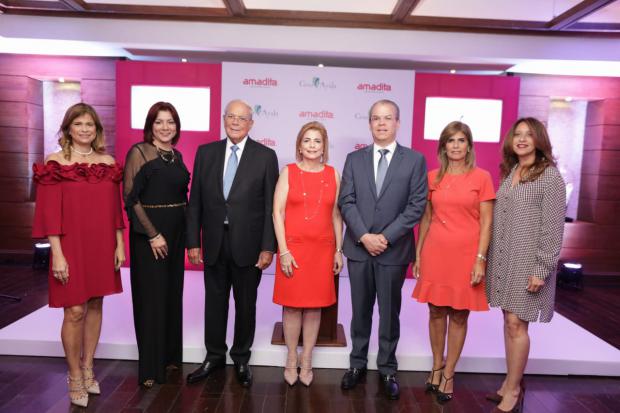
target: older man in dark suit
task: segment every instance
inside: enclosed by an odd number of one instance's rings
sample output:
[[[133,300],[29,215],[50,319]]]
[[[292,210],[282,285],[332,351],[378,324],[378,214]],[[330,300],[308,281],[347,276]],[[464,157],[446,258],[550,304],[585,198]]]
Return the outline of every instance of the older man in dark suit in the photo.
[[[205,343],[207,355],[200,367],[187,376],[188,383],[195,383],[205,378],[214,370],[225,366],[227,348],[226,341],[229,295],[232,287],[235,303],[235,318],[234,339],[230,352],[239,382],[247,388],[252,382],[252,373],[248,364],[255,331],[257,290],[263,269],[270,265],[276,246],[272,220],[273,197],[278,174],[278,161],[274,151],[250,139],[248,134],[253,124],[251,107],[243,101],[235,100],[227,104],[223,118],[227,139],[200,146],[196,154],[187,214],[187,243],[189,260],[194,264],[202,263],[202,253],[205,258],[204,274],[205,290]]]
[[[408,266],[414,255],[413,227],[420,219],[424,211],[427,197],[427,172],[424,158],[421,154],[398,144],[396,140],[396,134],[400,125],[398,105],[390,100],[381,100],[373,104],[369,112],[369,123],[374,143],[348,155],[345,164],[338,203],[347,226],[343,248],[348,261],[353,311],[351,326],[352,350],[350,356],[350,367],[342,379],[341,387],[346,390],[354,387],[365,376],[374,302],[378,301],[380,317],[379,322],[379,345],[377,363],[387,398],[399,399],[399,386],[396,379],[397,363],[395,353],[400,334],[401,291]]]

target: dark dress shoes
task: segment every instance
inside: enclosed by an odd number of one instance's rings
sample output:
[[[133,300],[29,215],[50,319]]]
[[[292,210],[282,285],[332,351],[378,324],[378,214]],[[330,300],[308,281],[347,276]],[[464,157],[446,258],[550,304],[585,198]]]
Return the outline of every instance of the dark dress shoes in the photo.
[[[253,379],[253,375],[249,365],[247,364],[235,364],[236,377],[240,384],[244,387],[251,387]]]
[[[383,384],[385,394],[386,394],[387,398],[391,400],[398,400],[400,395],[399,386],[395,375],[381,375],[381,380]]]
[[[196,383],[207,378],[214,370],[220,369],[225,367],[225,362],[204,361],[199,367],[187,376],[187,383],[190,384]]]
[[[366,368],[349,368],[343,377],[341,383],[341,389],[346,390],[352,389],[365,377],[367,372]]]

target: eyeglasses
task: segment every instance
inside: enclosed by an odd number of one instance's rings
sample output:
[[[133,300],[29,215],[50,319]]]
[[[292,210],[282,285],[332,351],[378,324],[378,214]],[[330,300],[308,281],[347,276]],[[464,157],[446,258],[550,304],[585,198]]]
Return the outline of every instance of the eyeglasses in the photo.
[[[246,123],[250,121],[250,118],[246,116],[240,116],[232,114],[227,114],[223,117],[230,122],[237,121],[241,123]]]

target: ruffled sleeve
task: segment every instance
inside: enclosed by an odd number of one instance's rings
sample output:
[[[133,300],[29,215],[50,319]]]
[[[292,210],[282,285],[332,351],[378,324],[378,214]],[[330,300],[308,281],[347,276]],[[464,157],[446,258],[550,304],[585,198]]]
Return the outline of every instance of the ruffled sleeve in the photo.
[[[50,235],[59,235],[63,234],[62,227],[62,194],[61,177],[59,173],[58,164],[53,161],[45,165],[39,164],[33,164],[33,178],[36,184],[36,195],[35,212],[32,233],[32,238],[45,238]]]

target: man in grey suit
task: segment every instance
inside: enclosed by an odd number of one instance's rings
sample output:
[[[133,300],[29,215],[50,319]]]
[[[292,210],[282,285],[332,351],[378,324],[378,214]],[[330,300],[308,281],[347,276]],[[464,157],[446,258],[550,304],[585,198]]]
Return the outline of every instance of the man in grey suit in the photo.
[[[375,298],[379,306],[379,345],[377,364],[387,398],[399,399],[399,387],[396,379],[397,363],[395,353],[400,334],[401,291],[408,266],[414,256],[415,247],[412,229],[424,212],[428,191],[425,159],[421,154],[398,144],[395,138],[400,125],[398,105],[390,100],[381,100],[374,103],[369,112],[369,124],[374,144],[351,153],[346,158],[338,203],[347,226],[343,248],[347,258],[351,288],[352,307],[350,367],[343,377],[341,387],[346,390],[354,387],[366,374],[367,356]]]

